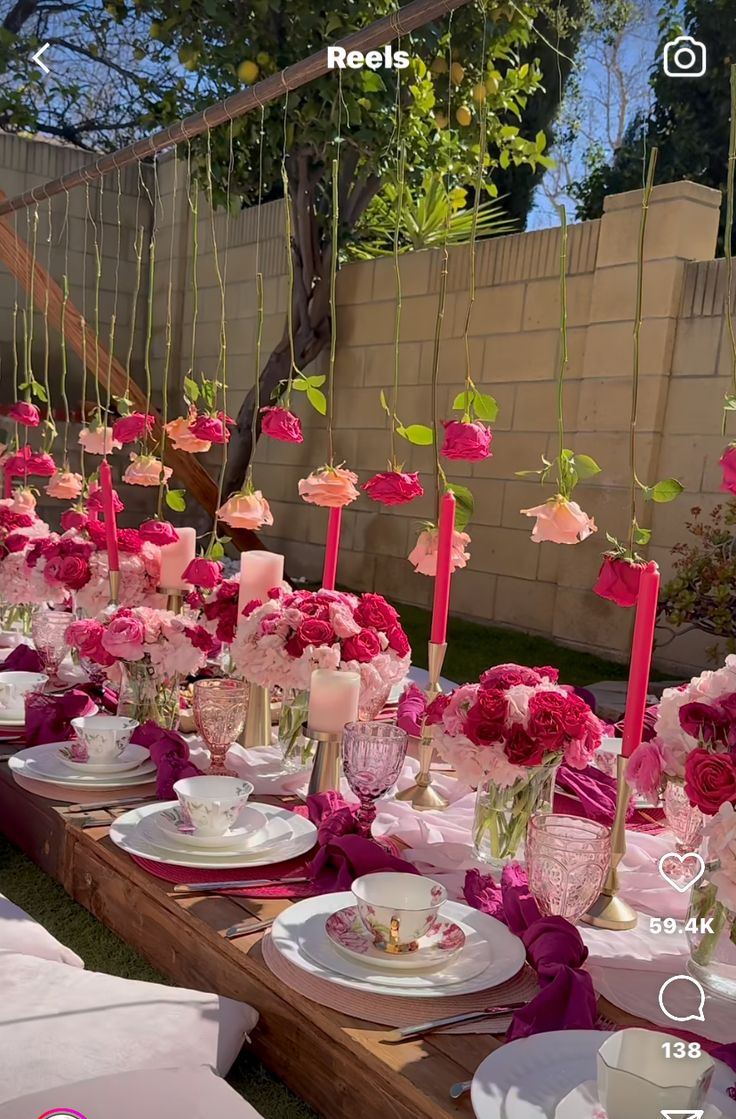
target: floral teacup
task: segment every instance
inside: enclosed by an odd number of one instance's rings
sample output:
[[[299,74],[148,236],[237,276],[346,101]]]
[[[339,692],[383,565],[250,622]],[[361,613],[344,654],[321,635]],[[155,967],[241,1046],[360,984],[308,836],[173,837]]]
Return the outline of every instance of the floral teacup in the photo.
[[[677,1045],[677,1038],[667,1034],[643,1029],[625,1029],[609,1036],[598,1051],[598,1094],[608,1119],[629,1119],[633,1116],[659,1116],[669,1112],[678,1113],[701,1108],[706,1100],[715,1067],[711,1058],[702,1051],[700,1056],[679,1060],[667,1056],[666,1044]]]
[[[0,674],[0,716],[9,719],[22,719],[24,715],[25,695],[42,688],[48,681],[48,675],[40,673],[21,671],[8,671]]]
[[[73,760],[99,763],[115,761],[129,744],[133,732],[139,724],[136,720],[124,717],[103,715],[89,715],[71,719],[71,724],[78,737],[78,742],[73,744],[71,752]]]
[[[438,925],[439,910],[447,897],[447,891],[441,884],[420,875],[396,872],[381,872],[361,876],[354,881],[352,889],[361,919],[371,934],[376,947],[388,953],[400,953],[416,951],[420,939],[431,934]]]
[[[179,780],[172,786],[179,801],[184,824],[203,836],[222,836],[235,825],[242,810],[255,787],[250,783],[235,777],[202,775]]]

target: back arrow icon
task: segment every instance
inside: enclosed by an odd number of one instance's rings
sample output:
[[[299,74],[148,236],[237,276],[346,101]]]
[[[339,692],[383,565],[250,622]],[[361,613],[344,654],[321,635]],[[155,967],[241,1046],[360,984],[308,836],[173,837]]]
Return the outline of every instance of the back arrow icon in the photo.
[[[31,56],[31,60],[37,64],[42,69],[44,73],[50,73],[49,69],[41,59],[41,55],[47,50],[50,45],[47,41],[43,46],[39,48],[35,54]]]
[[[662,1119],[702,1119],[705,1113],[703,1109],[697,1110],[690,1109],[686,1110],[661,1110]]]

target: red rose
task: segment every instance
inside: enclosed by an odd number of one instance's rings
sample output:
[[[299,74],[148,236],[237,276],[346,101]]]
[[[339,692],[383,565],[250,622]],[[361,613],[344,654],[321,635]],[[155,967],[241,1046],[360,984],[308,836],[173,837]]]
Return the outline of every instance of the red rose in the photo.
[[[204,653],[209,656],[217,645],[211,633],[203,627],[199,625],[195,625],[186,627],[186,635],[193,646]]]
[[[396,470],[384,472],[379,472],[366,482],[362,487],[372,500],[387,506],[392,506],[409,503],[424,494],[424,490],[419,479],[418,473],[408,473]]]
[[[727,744],[731,718],[727,710],[723,710],[720,706],[711,705],[707,703],[694,701],[683,705],[679,710],[679,721],[683,731],[702,742],[716,744]]]
[[[504,736],[508,714],[508,702],[503,692],[498,689],[479,688],[476,699],[476,705],[480,708],[487,723],[496,727],[496,732],[493,736],[494,740],[500,739]]]
[[[101,645],[101,640],[104,633],[104,628],[101,622],[91,619],[83,619],[71,623],[66,632],[65,639],[67,645],[77,650],[82,657],[104,664],[112,664],[113,660]]]
[[[593,589],[596,594],[617,604],[622,607],[630,607],[635,605],[638,599],[641,575],[644,570],[654,568],[654,564],[635,563],[626,559],[609,556],[604,556],[597,580]]]
[[[441,454],[445,457],[452,460],[477,461],[483,460],[491,455],[490,446],[492,435],[491,430],[481,423],[451,420],[443,422],[445,433]]]
[[[277,440],[292,443],[299,443],[303,442],[302,428],[300,419],[286,408],[280,407],[265,407],[260,410],[262,415],[261,426],[262,433]]]
[[[540,674],[536,670],[523,666],[511,663],[496,666],[485,671],[480,678],[480,686],[484,688],[496,688],[505,689],[520,684],[532,686],[539,684],[541,680]]]
[[[407,656],[411,651],[411,647],[407,635],[401,626],[397,624],[389,629],[386,634],[389,647],[401,657]]]
[[[58,583],[71,590],[79,590],[89,582],[90,576],[90,567],[86,559],[78,555],[55,556],[48,560],[44,572],[44,576],[48,582]]]
[[[335,640],[335,632],[332,626],[326,621],[315,618],[308,618],[297,627],[296,636],[303,649],[310,645],[315,646],[332,645]]]
[[[240,613],[242,617],[247,618],[262,605],[261,601],[258,599],[254,599],[247,602]]]
[[[428,726],[441,724],[444,712],[450,702],[451,696],[448,694],[440,693],[431,702],[427,707],[426,722]]]
[[[550,691],[533,694],[529,700],[528,732],[532,738],[538,741],[545,751],[561,752],[566,736],[564,725],[567,702],[567,697],[559,693]]]
[[[3,465],[7,476],[20,476],[33,475],[51,477],[56,471],[56,465],[51,455],[43,452],[34,453],[27,445],[6,459]]]
[[[545,751],[541,742],[535,741],[520,724],[513,724],[508,733],[505,752],[509,761],[517,765],[530,767],[542,764]]]
[[[13,511],[4,506],[0,506],[0,527],[9,530],[21,528],[30,528],[34,523],[35,519],[35,515],[19,513]]]
[[[477,745],[481,746],[490,745],[500,740],[504,731],[504,724],[489,716],[478,701],[468,711],[463,729],[466,736]]]
[[[197,438],[218,444],[229,443],[230,435],[226,425],[232,425],[234,421],[225,416],[222,411],[216,415],[201,414],[195,418],[189,426],[189,432]]]
[[[69,509],[62,512],[60,520],[62,531],[79,530],[83,529],[87,526],[88,519],[86,515],[80,511],[75,509]]]
[[[568,693],[564,698],[565,704],[562,717],[564,730],[567,736],[572,739],[579,739],[585,736],[589,728],[589,718],[591,711],[587,704],[579,697],[573,693]]]
[[[142,548],[143,542],[139,533],[137,530],[128,528],[117,529],[117,540],[120,551],[129,554],[140,554]]]
[[[535,667],[533,670],[536,674],[552,683],[557,683],[559,679],[559,669],[549,666],[543,666],[541,667]]]
[[[194,558],[187,566],[182,575],[183,580],[195,586],[213,590],[221,580],[222,564],[218,561],[208,560],[204,558]]]
[[[368,629],[362,629],[357,635],[347,638],[342,643],[342,655],[344,660],[349,661],[355,660],[361,663],[368,663],[381,652],[380,640],[374,630]]]
[[[91,539],[97,548],[105,550],[107,543],[107,535],[106,528],[103,522],[91,519],[89,519],[86,528]]]
[[[724,803],[736,801],[736,767],[731,756],[727,754],[715,754],[699,748],[692,751],[687,758],[685,766],[685,791],[691,803],[706,815],[715,815]]]
[[[104,513],[102,497],[102,488],[98,485],[94,483],[91,487],[87,498],[86,505],[88,512]],[[112,489],[112,501],[114,513],[118,513],[124,511],[125,507],[116,490]]]
[[[9,418],[25,426],[34,428],[40,425],[41,419],[39,409],[33,404],[25,402],[16,402],[10,409],[8,413]]]
[[[35,568],[38,562],[42,558],[49,559],[58,554],[59,547],[58,538],[52,536],[36,540],[29,550],[26,561],[29,567]]]
[[[725,450],[719,461],[723,471],[722,482],[720,489],[723,492],[729,492],[736,495],[736,444],[730,444]]]
[[[7,537],[4,543],[5,548],[8,553],[16,553],[22,551],[25,546],[29,543],[29,538],[19,533],[13,533]]]
[[[143,438],[147,435],[151,434],[155,420],[153,415],[136,412],[118,419],[113,424],[113,439],[123,444],[134,442]]]
[[[179,539],[179,534],[173,525],[168,522],[159,520],[150,520],[143,523],[138,530],[141,538],[144,541],[158,546],[162,546],[177,542]]]
[[[354,614],[355,621],[362,626],[386,631],[399,622],[399,616],[396,610],[388,604],[382,596],[377,594],[367,593],[361,596],[360,602]]]

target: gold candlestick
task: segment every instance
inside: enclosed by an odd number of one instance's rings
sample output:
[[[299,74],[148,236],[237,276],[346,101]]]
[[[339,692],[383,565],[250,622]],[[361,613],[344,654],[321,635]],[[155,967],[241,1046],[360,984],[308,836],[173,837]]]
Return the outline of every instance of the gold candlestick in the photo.
[[[339,790],[340,784],[340,751],[342,735],[331,732],[323,732],[306,729],[306,737],[317,743],[308,788],[308,795],[325,792],[331,790]]]
[[[439,811],[448,807],[448,801],[432,785],[431,765],[434,752],[434,746],[431,734],[431,728],[427,727],[425,719],[422,729],[422,735],[419,751],[419,771],[415,785],[395,795],[397,800],[410,802],[414,808],[421,811],[434,809]],[[428,705],[441,691],[439,681],[447,647],[446,643],[439,644],[429,641],[428,646],[428,668],[429,682],[426,695]]]
[[[109,570],[109,583],[110,591],[109,606],[114,609],[117,609],[119,604],[120,584],[120,570]]]
[[[183,592],[181,588],[170,588],[159,586],[158,592],[167,596],[167,601],[166,609],[171,612],[178,614],[182,612],[183,598]]]
[[[270,695],[269,689],[250,682],[249,687],[250,691],[245,725],[244,730],[243,744],[245,748],[271,746],[271,728]]]
[[[637,912],[618,895],[619,885],[618,867],[626,852],[626,818],[631,792],[625,774],[627,759],[620,755],[617,760],[617,800],[616,813],[612,829],[612,844],[611,865],[600,895],[590,909],[581,919],[585,923],[601,928],[615,930],[626,930],[636,927],[638,920]]]

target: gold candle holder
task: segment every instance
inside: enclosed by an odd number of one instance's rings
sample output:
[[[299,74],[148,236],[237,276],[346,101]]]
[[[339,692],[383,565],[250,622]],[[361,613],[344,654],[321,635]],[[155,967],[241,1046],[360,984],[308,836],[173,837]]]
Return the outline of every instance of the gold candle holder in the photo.
[[[243,739],[243,745],[247,748],[271,746],[271,723],[270,694],[269,689],[251,682],[249,686],[249,697]]]
[[[618,895],[619,887],[618,867],[626,852],[626,818],[631,792],[625,774],[627,759],[620,755],[617,760],[617,803],[611,838],[612,851],[610,868],[599,897],[587,912],[581,919],[584,923],[597,927],[612,930],[626,930],[636,927],[638,920],[637,912]]]
[[[120,585],[120,571],[109,570],[109,583],[110,591],[109,606],[113,609],[117,609],[119,605]]]
[[[339,790],[341,769],[340,762],[340,752],[342,736],[333,732],[323,732],[306,729],[306,738],[317,743],[308,788],[308,795],[325,792],[331,790]]]
[[[442,810],[448,807],[448,801],[432,785],[431,765],[434,753],[434,746],[431,734],[431,728],[426,727],[426,719],[422,729],[422,736],[419,749],[419,771],[415,785],[395,795],[397,800],[411,803],[414,808],[421,811],[428,810]],[[447,647],[446,643],[439,644],[429,641],[428,646],[428,668],[429,682],[426,695],[429,704],[441,691],[439,681]]]
[[[171,612],[181,614],[183,603],[183,592],[181,588],[170,588],[158,586],[158,593],[166,595],[167,599],[166,609]]]

